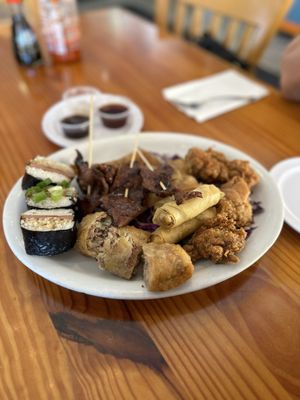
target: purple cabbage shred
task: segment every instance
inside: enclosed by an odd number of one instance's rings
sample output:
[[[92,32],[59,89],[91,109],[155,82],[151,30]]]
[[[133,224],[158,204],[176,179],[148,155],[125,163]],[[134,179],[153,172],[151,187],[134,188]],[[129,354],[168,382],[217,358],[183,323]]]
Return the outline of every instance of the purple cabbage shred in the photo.
[[[132,221],[132,225],[139,229],[140,229],[150,232],[156,231],[155,230],[160,226],[152,222],[153,214],[153,209],[151,208],[147,210],[142,214],[136,218]]]
[[[256,215],[260,214],[264,212],[264,208],[262,206],[260,201],[251,201],[252,208],[254,216],[255,215]]]
[[[160,226],[158,225],[153,223],[147,222],[142,222],[134,219],[133,224],[136,228],[144,230],[149,232],[153,232]]]

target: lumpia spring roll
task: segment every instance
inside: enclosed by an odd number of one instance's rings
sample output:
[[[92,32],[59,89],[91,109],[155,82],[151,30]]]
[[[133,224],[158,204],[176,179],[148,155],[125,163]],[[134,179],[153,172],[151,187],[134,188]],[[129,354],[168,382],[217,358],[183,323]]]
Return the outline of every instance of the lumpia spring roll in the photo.
[[[191,220],[189,220],[180,225],[170,229],[168,229],[161,227],[157,228],[151,235],[150,240],[155,243],[177,243],[197,230],[199,226],[208,220],[215,217],[216,213],[215,207],[211,207]]]
[[[195,189],[191,192],[201,192],[202,196],[189,199],[185,201],[179,205],[174,201],[169,202],[165,204],[160,207],[155,211],[153,219],[153,223],[157,224],[162,227],[170,229],[179,225],[195,217],[212,206],[216,205],[219,201],[224,195],[215,185],[210,185],[204,184],[200,185]]]

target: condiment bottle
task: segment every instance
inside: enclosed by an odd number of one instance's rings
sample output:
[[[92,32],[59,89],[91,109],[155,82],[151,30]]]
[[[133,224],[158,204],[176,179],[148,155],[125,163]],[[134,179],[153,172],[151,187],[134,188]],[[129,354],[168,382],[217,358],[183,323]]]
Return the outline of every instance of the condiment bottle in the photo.
[[[40,0],[40,10],[42,26],[42,30],[49,53],[54,62],[68,62],[80,60],[80,34],[78,13],[76,0]]]
[[[20,64],[30,66],[42,63],[42,58],[40,48],[35,33],[26,19],[22,9],[22,0],[7,0],[7,2],[10,6],[12,17],[12,37],[14,53],[17,60]]]

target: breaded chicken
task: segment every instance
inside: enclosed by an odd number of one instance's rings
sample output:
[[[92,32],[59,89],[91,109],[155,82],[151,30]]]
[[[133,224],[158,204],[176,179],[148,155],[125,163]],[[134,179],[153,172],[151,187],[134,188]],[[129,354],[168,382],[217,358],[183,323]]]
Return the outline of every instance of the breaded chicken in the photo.
[[[247,184],[244,179],[238,176],[235,176],[229,181],[221,186],[221,190],[225,193],[225,198],[219,203],[218,210],[219,218],[222,216],[227,219],[233,219],[238,227],[243,227],[249,225],[252,221],[252,207],[249,201],[250,190]]]
[[[254,186],[259,182],[259,177],[257,173],[251,168],[249,162],[244,160],[234,160],[227,163],[229,179],[233,178],[231,177],[239,176],[243,178],[247,184],[250,190]]]
[[[240,261],[236,254],[244,248],[246,239],[246,231],[242,228],[237,228],[234,223],[229,223],[227,224],[221,225],[214,227],[202,227],[195,232],[189,243],[184,246],[185,251],[189,254],[193,262],[202,259],[208,259],[215,263],[234,263]]]
[[[236,254],[244,248],[246,237],[246,231],[242,228],[251,224],[252,218],[252,208],[249,199],[250,190],[244,179],[238,176],[236,176],[229,181],[221,186],[221,190],[225,193],[225,197],[216,205],[217,213],[215,218],[207,221],[195,232],[190,240],[184,248],[191,257],[193,261],[200,259],[209,259],[216,263],[221,263],[236,262],[240,260]]]
[[[227,182],[229,178],[228,173],[227,164],[226,166],[227,161],[225,157],[222,153],[209,149],[207,151],[197,148],[191,148],[188,152],[185,158],[187,172],[197,178],[197,180],[208,183],[223,182]]]
[[[255,171],[250,166],[248,161],[240,160],[236,160],[228,161],[223,153],[218,152],[211,149],[205,151],[197,148],[191,148],[188,152],[185,158],[187,172],[192,175],[200,181],[208,183],[217,183],[215,182],[223,183],[227,182],[232,178],[236,176],[242,177],[245,181],[250,189],[259,182],[259,177]]]

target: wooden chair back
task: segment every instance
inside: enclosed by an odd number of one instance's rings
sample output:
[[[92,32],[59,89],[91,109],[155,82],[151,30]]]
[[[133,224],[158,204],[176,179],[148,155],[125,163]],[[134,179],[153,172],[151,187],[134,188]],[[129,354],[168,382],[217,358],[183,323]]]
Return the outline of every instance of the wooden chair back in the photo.
[[[279,27],[281,21],[292,4],[293,0],[174,0],[156,0],[156,21],[159,27],[163,30],[172,30],[179,35],[186,33],[192,38],[198,38],[205,32],[210,33],[212,37],[220,42],[226,48],[233,51],[236,55],[252,66],[256,64],[266,46]],[[173,4],[173,17],[170,22],[170,9]]]

